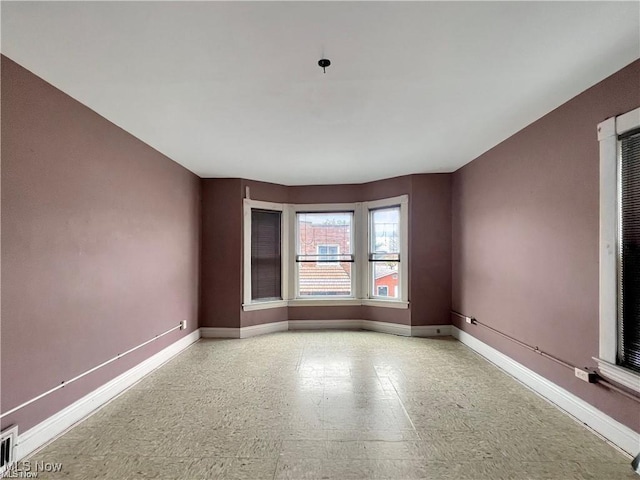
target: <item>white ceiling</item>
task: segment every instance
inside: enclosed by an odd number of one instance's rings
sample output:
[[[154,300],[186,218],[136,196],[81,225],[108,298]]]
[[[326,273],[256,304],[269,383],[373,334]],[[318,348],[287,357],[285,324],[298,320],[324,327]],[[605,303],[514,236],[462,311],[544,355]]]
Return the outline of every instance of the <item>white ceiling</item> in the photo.
[[[250,2],[1,2],[1,52],[201,177],[241,177],[291,185],[361,182],[411,173],[452,172],[567,100],[640,57],[640,2],[615,2]],[[316,62],[324,55],[333,62],[324,75]]]

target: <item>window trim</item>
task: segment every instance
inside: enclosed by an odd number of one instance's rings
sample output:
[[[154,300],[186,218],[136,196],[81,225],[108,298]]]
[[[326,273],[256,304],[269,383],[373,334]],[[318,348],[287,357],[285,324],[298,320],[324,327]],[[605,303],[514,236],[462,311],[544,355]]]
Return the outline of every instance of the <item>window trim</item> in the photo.
[[[363,305],[380,306],[384,306],[394,304],[408,305],[408,239],[409,233],[408,218],[408,195],[400,196],[363,203],[363,214],[365,218],[364,226],[367,230],[365,237],[364,253],[366,264],[366,281],[363,286],[366,290],[363,293]],[[368,258],[371,241],[371,211],[397,206],[400,206],[400,234],[398,283],[399,297],[384,297],[373,295],[373,286],[375,282],[372,265]]]
[[[619,203],[618,199],[619,187],[619,169],[620,153],[618,136],[633,129],[640,127],[640,107],[620,116],[608,118],[597,126],[600,156],[600,226],[599,259],[600,272],[599,279],[599,356],[594,358],[602,375],[640,393],[640,374],[617,364],[618,341],[618,245]]]
[[[291,254],[291,262],[293,265],[293,271],[289,277],[290,279],[289,291],[293,293],[291,300],[298,302],[303,302],[316,301],[324,304],[346,300],[357,299],[358,278],[356,274],[357,254],[351,253],[354,257],[351,270],[351,295],[333,295],[329,296],[315,295],[311,295],[301,296],[299,289],[299,270],[297,266],[296,258],[298,247],[297,241],[298,237],[298,225],[297,218],[298,214],[311,213],[347,213],[351,214],[351,237],[350,241],[353,248],[356,245],[355,240],[357,236],[356,230],[357,220],[359,216],[357,208],[358,204],[292,204],[291,207],[292,224],[290,229],[292,237],[289,244],[293,246]],[[308,303],[304,305],[313,306]]]
[[[243,199],[243,245],[244,249],[243,256],[243,302],[242,306],[244,311],[248,311],[287,306],[288,292],[288,269],[287,265],[288,259],[288,220],[286,214],[286,206],[282,204],[252,200],[253,199]],[[252,299],[251,272],[251,242],[252,220],[252,209],[258,209],[270,211],[277,211],[281,212],[281,293],[282,299],[278,300],[268,300]]]
[[[243,204],[244,212],[243,230],[244,234],[243,281],[243,311],[249,311],[290,306],[357,306],[361,305],[402,309],[409,309],[408,292],[408,245],[409,241],[408,208],[409,196],[405,194],[400,196],[367,202],[324,204],[284,204],[245,199]],[[352,268],[352,295],[327,298],[319,296],[297,297],[296,228],[296,213],[333,212],[353,212],[352,239],[354,262]],[[371,209],[386,207],[400,205],[401,236],[400,251],[401,264],[398,279],[399,298],[372,297],[369,293],[369,264],[368,260],[369,224],[368,214]],[[282,244],[281,249],[282,263],[281,280],[282,300],[272,301],[251,301],[251,266],[250,262],[251,244],[251,208],[282,211],[281,234]]]
[[[375,263],[370,260],[372,252],[372,239],[371,237],[373,229],[373,211],[380,210],[396,207],[400,209],[400,227],[401,245],[399,245],[397,262],[398,264],[398,283],[400,286],[401,280],[401,275],[404,270],[402,262],[403,260],[403,250],[402,243],[405,236],[405,231],[403,231],[404,220],[402,215],[404,210],[401,203],[393,204],[377,205],[378,202],[370,202],[367,206],[367,226],[368,230],[367,237],[367,255],[368,271],[367,294],[367,298],[372,300],[389,301],[403,300],[396,297],[382,296],[374,292],[376,279],[375,276]],[[370,204],[375,203],[375,205]]]

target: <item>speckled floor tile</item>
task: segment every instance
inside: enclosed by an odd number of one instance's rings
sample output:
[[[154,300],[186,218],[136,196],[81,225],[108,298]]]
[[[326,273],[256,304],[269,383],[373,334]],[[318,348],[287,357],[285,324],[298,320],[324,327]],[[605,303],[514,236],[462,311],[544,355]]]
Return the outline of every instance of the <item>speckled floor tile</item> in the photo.
[[[353,441],[357,440],[370,441],[383,441],[387,442],[408,441],[413,441],[421,439],[415,429],[400,430],[396,429],[392,430],[378,430],[374,429],[370,430],[359,430],[337,429],[335,430],[327,430],[327,439],[335,441]]]
[[[422,434],[422,439],[419,444],[427,460],[431,462],[475,462],[492,459],[504,459],[507,455],[507,447],[502,438],[496,437],[495,433],[487,431],[482,432],[474,431],[435,431]],[[516,456],[513,460],[519,460]]]
[[[592,459],[582,459],[579,463],[584,478],[595,480],[609,479],[624,480],[637,480],[639,476],[629,468],[629,462],[613,464],[602,462]]]
[[[312,332],[287,332],[240,340],[202,340],[159,369],[73,429],[27,460],[33,462],[62,463],[60,472],[40,472],[39,478],[62,479],[248,479],[253,480],[302,479],[456,479],[489,480],[512,479],[587,479],[600,480],[636,478],[629,465],[630,459],[563,413],[453,339],[408,338],[363,331],[320,331]]]
[[[347,441],[328,441],[326,444],[327,454],[327,458],[334,459],[424,459],[423,450],[420,442],[394,441],[349,440]]]
[[[311,458],[283,455],[278,459],[276,471],[274,476],[274,480],[317,480],[323,478],[322,469],[322,460],[317,458]]]
[[[327,449],[328,442],[325,440],[283,440],[280,455],[285,458],[299,458],[322,459],[327,458],[328,454]]]

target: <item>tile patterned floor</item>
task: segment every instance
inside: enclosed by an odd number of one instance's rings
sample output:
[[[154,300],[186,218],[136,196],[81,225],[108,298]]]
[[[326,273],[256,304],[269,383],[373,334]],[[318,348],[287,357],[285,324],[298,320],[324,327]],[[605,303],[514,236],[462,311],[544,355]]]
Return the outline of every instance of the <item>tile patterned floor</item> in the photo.
[[[62,462],[61,472],[41,473],[38,478],[67,479],[310,479],[492,479],[636,479],[625,456],[579,424],[455,340],[408,338],[363,331],[319,331],[311,332],[287,332],[240,340],[202,340],[31,458],[30,462]]]

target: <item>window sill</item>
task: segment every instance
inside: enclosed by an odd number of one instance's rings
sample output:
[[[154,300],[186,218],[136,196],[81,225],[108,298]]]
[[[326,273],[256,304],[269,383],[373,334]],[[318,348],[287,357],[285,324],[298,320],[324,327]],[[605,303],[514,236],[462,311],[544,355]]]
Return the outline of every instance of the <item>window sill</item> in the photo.
[[[299,299],[256,302],[242,305],[244,311],[252,311],[284,307],[306,307],[329,306],[366,306],[401,309],[408,309],[409,302],[393,300],[369,299],[345,298],[338,299],[334,298],[333,299],[311,298],[307,299],[297,298]]]
[[[276,300],[274,301],[255,302],[251,303],[242,305],[244,311],[252,311],[268,309],[274,308],[287,307],[289,303],[285,300]]]
[[[256,310],[266,310],[270,308],[293,307],[356,307],[363,305],[370,307],[396,308],[405,309],[409,308],[409,302],[405,302],[397,300],[364,299],[358,298],[297,298],[290,300],[268,300],[263,302],[243,303],[241,308],[246,312],[250,312]]]
[[[640,393],[640,374],[631,370],[595,357],[592,358],[597,362],[600,373],[605,377],[636,392]]]

